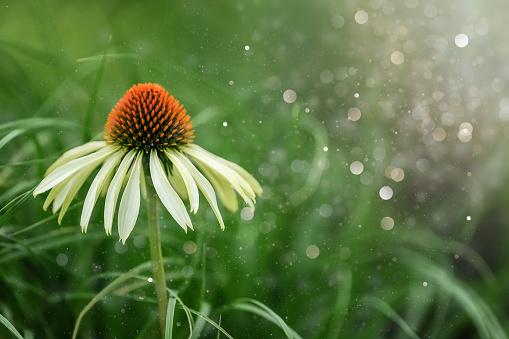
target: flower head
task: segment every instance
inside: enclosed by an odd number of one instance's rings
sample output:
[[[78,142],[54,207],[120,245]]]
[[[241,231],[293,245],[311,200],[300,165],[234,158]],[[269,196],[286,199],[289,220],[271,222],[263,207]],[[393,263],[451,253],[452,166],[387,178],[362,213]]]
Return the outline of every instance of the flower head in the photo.
[[[188,213],[181,197],[189,200],[190,211],[196,213],[199,206],[199,189],[212,208],[222,228],[224,224],[216,200],[216,193],[227,208],[233,211],[237,209],[236,191],[253,210],[256,196],[262,193],[260,185],[249,173],[239,166],[215,155],[192,143],[194,136],[192,121],[178,101],[159,85],[147,83],[133,86],[113,108],[105,126],[105,141],[90,142],[67,151],[48,168],[44,178],[34,191],[34,196],[50,190],[44,205],[45,210],[52,204],[53,213],[59,212],[59,224],[75,196],[88,177],[101,165],[86,195],[80,222],[82,231],[86,232],[95,203],[101,194],[105,195],[104,223],[106,234],[111,234],[114,216],[121,188],[125,185],[118,209],[118,227],[120,238],[124,243],[135,226],[140,206],[140,193],[145,194],[146,178],[150,180],[161,202],[176,221],[185,231],[193,226]]]

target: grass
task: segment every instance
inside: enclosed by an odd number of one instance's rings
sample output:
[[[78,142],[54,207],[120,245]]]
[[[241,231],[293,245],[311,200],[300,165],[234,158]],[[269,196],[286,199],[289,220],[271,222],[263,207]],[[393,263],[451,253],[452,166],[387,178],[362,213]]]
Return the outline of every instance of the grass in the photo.
[[[509,195],[504,188],[508,179],[506,70],[503,62],[509,53],[504,47],[504,3],[496,7],[454,0],[447,6],[437,2],[407,2],[392,8],[389,3],[277,2],[228,2],[198,3],[179,1],[159,5],[114,1],[82,4],[52,0],[41,4],[32,1],[6,3],[0,12],[0,239],[0,338],[153,338],[159,336],[156,297],[151,283],[145,208],[125,246],[103,233],[103,198],[98,199],[87,234],[82,234],[78,225],[86,190],[82,188],[59,226],[56,217],[42,209],[44,198],[31,195],[47,168],[62,153],[89,140],[101,140],[104,123],[112,107],[131,85],[140,82],[157,82],[179,99],[193,119],[197,144],[218,155],[240,164],[257,178],[265,189],[251,218],[241,204],[235,214],[220,206],[227,229],[223,232],[203,198],[199,212],[192,216],[195,232],[184,233],[166,212],[161,214],[163,252],[169,296],[165,337],[173,338],[506,338],[509,321],[506,310],[509,276],[507,230]],[[458,136],[461,123],[472,125],[472,140],[463,143]],[[461,32],[470,36],[466,48],[456,47],[454,37]],[[395,50],[405,54],[404,64],[394,65],[389,57]],[[388,201],[380,198],[379,189],[389,185],[395,194]],[[354,19],[359,9],[368,12],[369,21],[361,26]],[[355,176],[349,168],[354,160],[363,163],[363,174]],[[356,106],[362,113],[359,121],[348,120],[348,110]],[[290,88],[298,93],[295,102],[284,102],[283,93]],[[380,222],[385,216],[394,219],[394,228],[384,231]],[[404,171],[403,180],[392,180],[389,166]]]

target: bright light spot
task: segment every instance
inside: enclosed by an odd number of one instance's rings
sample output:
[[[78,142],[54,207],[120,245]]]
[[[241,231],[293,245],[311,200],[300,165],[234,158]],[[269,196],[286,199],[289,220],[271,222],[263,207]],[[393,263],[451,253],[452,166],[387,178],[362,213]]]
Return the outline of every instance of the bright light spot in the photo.
[[[348,119],[352,121],[358,121],[361,117],[361,111],[357,108],[350,108],[348,111]]]
[[[382,161],[386,156],[386,151],[385,149],[381,147],[378,147],[374,149],[372,153],[374,158],[378,161]]]
[[[405,175],[403,170],[399,168],[393,168],[390,173],[390,179],[394,180],[395,182],[399,182],[403,180]]]
[[[192,254],[196,252],[197,248],[197,246],[195,242],[193,241],[186,241],[183,246],[184,252],[188,254]]]
[[[345,23],[345,18],[340,15],[336,15],[332,17],[331,22],[332,26],[335,28],[339,28],[343,27]]]
[[[244,207],[241,211],[241,218],[246,221],[248,221],[252,219],[254,215],[254,214],[253,210],[249,207]]]
[[[385,230],[391,230],[394,226],[394,220],[390,217],[387,216],[387,217],[382,218],[381,223],[381,227]]]
[[[472,136],[473,128],[471,124],[467,122],[465,122],[461,124],[459,128],[458,138],[463,142],[469,142],[472,138]]]
[[[468,36],[464,34],[458,34],[455,38],[455,43],[458,47],[462,48],[467,46],[469,41]]]
[[[495,77],[497,78],[493,79],[491,86],[493,90],[497,92],[501,92],[504,90],[505,86],[505,80],[499,77]]]
[[[361,174],[363,172],[364,168],[363,164],[359,161],[353,161],[350,166],[350,171],[353,173],[351,174],[357,175]]]
[[[401,65],[404,61],[404,55],[403,53],[399,51],[396,51],[391,54],[391,62],[395,65]]]
[[[339,251],[339,255],[341,259],[346,260],[350,258],[351,254],[351,252],[348,247],[342,247]]]
[[[319,255],[319,249],[318,247],[314,245],[309,245],[306,250],[306,254],[310,259],[314,259],[318,257]]]
[[[331,216],[333,211],[332,207],[328,204],[323,204],[325,205],[320,206],[319,211],[320,216],[326,218],[330,217]]]
[[[355,21],[359,24],[365,24],[368,20],[368,15],[366,11],[361,10],[357,12],[356,11],[355,17]]]
[[[184,266],[181,271],[183,277],[186,278],[191,278],[194,272],[193,268],[190,266]]]
[[[271,224],[269,222],[263,221],[265,222],[260,223],[259,228],[260,232],[264,234],[266,234],[270,232],[271,228]]]
[[[487,23],[483,22],[480,22],[475,25],[475,29],[476,33],[480,35],[484,35],[489,31],[489,27]]]
[[[417,169],[422,172],[426,172],[430,167],[430,161],[424,158],[419,158],[416,164]]]
[[[471,216],[467,216],[466,219],[468,221],[472,220],[471,219]]]
[[[245,48],[246,51],[250,50],[250,46],[246,45]]]
[[[427,282],[423,282],[423,286],[426,287],[427,286]]]
[[[229,85],[234,85],[234,81],[229,81]]]
[[[354,97],[356,98],[359,98],[359,93],[354,93]]]
[[[115,243],[114,248],[117,253],[122,254],[126,253],[128,250],[128,244],[122,244],[122,242],[118,241],[120,242]]]
[[[393,190],[388,186],[385,186],[381,188],[379,192],[380,197],[384,200],[388,200],[392,198],[393,194]]]
[[[285,256],[286,261],[291,265],[298,259],[297,253],[293,252],[294,251],[289,251]]]
[[[153,278],[150,277],[147,279],[149,283],[153,282]]]
[[[59,266],[65,266],[67,265],[69,260],[68,261],[68,256],[64,254],[60,254],[56,256],[56,261]]]
[[[229,125],[228,124],[225,120],[225,122],[222,123],[224,124],[221,124],[225,127]]]
[[[443,141],[446,137],[446,131],[442,128],[439,127],[434,130],[432,134],[435,141]]]
[[[367,172],[363,172],[360,176],[360,180],[363,185],[369,185],[373,182],[374,178],[373,174],[369,173],[371,172],[365,171]]]
[[[283,97],[284,101],[288,103],[292,103],[296,101],[297,97],[297,95],[295,91],[290,89],[288,90],[287,90],[283,93]]]
[[[333,78],[333,74],[332,71],[328,70],[325,70],[320,73],[320,79],[322,82],[327,84],[332,82]]]
[[[328,151],[328,147],[326,146],[324,146],[323,149],[324,152],[327,152]]]

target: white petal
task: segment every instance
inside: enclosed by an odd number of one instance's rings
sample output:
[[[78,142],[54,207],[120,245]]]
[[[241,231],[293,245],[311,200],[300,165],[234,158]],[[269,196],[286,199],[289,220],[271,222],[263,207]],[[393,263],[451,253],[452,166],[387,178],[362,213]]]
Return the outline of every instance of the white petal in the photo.
[[[177,169],[185,184],[187,191],[190,203],[190,211],[196,213],[199,207],[199,198],[198,189],[195,181],[192,176],[187,169],[178,158],[174,157],[174,156],[170,158],[169,153],[165,152],[166,154]]]
[[[90,142],[74,148],[66,152],[53,163],[46,171],[45,176],[46,176],[58,167],[70,161],[78,158],[84,155],[95,151],[106,146],[107,145],[105,141],[99,141],[95,142]]]
[[[117,171],[110,184],[107,192],[106,197],[104,212],[104,222],[105,230],[107,234],[111,234],[113,221],[117,199],[125,176],[134,157],[138,151],[133,149],[126,154],[118,168]]]
[[[118,221],[118,229],[120,238],[124,244],[134,227],[139,213],[140,205],[140,175],[143,152],[139,152],[134,163],[132,171],[122,197],[119,208]]]
[[[197,185],[200,189],[211,206],[221,226],[221,230],[225,228],[223,220],[218,208],[215,194],[214,190],[212,186],[209,182],[196,168],[186,156],[181,153],[174,150],[170,150],[166,152],[166,154],[172,162],[176,159],[180,160],[181,162],[190,173],[195,180]]]
[[[154,187],[161,201],[166,208],[179,225],[186,231],[188,225],[192,230],[192,224],[184,204],[169,182],[165,174],[160,160],[155,150],[152,150],[150,154],[150,173]]]
[[[227,180],[222,177],[217,176],[217,175],[205,168],[201,168],[203,172],[213,186],[218,196],[225,207],[231,211],[235,213],[238,209],[238,203],[237,198],[233,189],[231,185]]]
[[[71,185],[67,193],[62,205],[57,223],[61,224],[61,220],[62,220],[69,206],[79,190],[86,180],[99,164],[94,165],[96,166],[87,167],[74,175],[69,183]]]
[[[199,146],[195,144],[188,144],[188,148],[194,149],[207,154],[219,162],[227,166],[239,174],[243,179],[247,181],[255,193],[260,197],[263,191],[260,185],[256,179],[248,172],[243,168],[237,164],[229,161],[216,155],[212,153],[207,151]]]
[[[109,158],[106,161],[103,166],[99,171],[93,181],[85,199],[82,213],[80,223],[83,232],[86,232],[91,216],[93,209],[98,197],[104,186],[107,180],[111,175],[115,167],[117,166],[121,159],[125,154],[124,150],[119,150]]]
[[[60,192],[67,184],[70,180],[72,178],[67,178],[67,179],[63,181],[51,189],[44,203],[43,208],[45,210],[46,210]],[[54,214],[57,211],[53,211]]]
[[[99,164],[107,157],[118,149],[118,146],[107,146],[96,152],[80,158],[72,160],[60,166],[54,170],[45,178],[41,182],[34,191],[34,196],[44,192],[52,188],[78,171],[94,163]]]
[[[194,159],[194,160],[200,168],[206,168],[229,181],[232,186],[241,196],[247,203],[247,198],[255,199],[255,194],[249,184],[236,172],[227,166],[214,159],[209,153],[200,148],[186,147],[182,150]]]

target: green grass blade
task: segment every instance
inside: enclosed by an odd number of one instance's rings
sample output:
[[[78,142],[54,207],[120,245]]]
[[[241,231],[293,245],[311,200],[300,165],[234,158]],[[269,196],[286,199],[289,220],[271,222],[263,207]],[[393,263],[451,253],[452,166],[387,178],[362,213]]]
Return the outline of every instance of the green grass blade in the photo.
[[[51,127],[56,128],[76,128],[79,126],[77,124],[67,120],[55,118],[30,118],[26,119],[22,119],[14,121],[4,123],[0,124],[0,132],[7,130],[23,129],[24,130],[33,130],[41,128]]]
[[[336,338],[340,332],[342,327],[344,323],[351,297],[352,291],[353,276],[351,269],[345,270],[345,275],[340,283],[336,300],[334,307],[331,313],[330,320],[330,325],[326,336],[323,337],[330,339]]]
[[[233,339],[233,337],[227,332],[218,324],[211,319],[204,315],[199,312],[192,309],[188,309],[189,312],[194,314],[202,318],[221,332],[227,337],[230,339]]]
[[[383,300],[375,297],[368,296],[363,299],[363,304],[369,307],[377,309],[391,319],[402,329],[409,338],[420,339],[420,338],[407,323],[402,317]]]
[[[4,147],[5,145],[18,136],[24,133],[25,131],[21,129],[16,129],[12,131],[0,140],[0,149]]]
[[[84,308],[80,313],[76,321],[72,337],[74,339],[76,338],[78,333],[79,327],[83,318],[93,306],[109,293],[113,291],[126,281],[136,276],[139,272],[147,269],[151,267],[151,262],[146,262],[139,265],[122,275],[109,284],[98,293],[95,296]]]
[[[242,310],[256,314],[262,317],[279,326],[284,332],[287,338],[292,339],[301,339],[301,337],[292,329],[287,325],[283,319],[272,310],[268,307],[262,303],[256,300],[252,299],[240,299],[233,303],[232,308]]]
[[[24,193],[23,193],[11,201],[5,206],[0,210],[0,228],[7,222],[12,214],[27,200],[31,197],[35,188],[32,188],[32,189]]]
[[[165,334],[165,338],[167,339],[171,339],[173,338],[172,331],[173,329],[174,315],[177,299],[172,295],[170,295],[168,303],[166,319]]]
[[[21,335],[16,329],[4,316],[0,314],[0,322],[12,333],[19,339],[24,339]]]
[[[93,123],[93,115],[94,109],[96,105],[99,88],[102,81],[103,74],[106,67],[107,53],[108,48],[111,41],[112,37],[110,36],[103,53],[92,90],[92,91],[87,109],[85,113],[83,133],[83,142],[89,141],[91,136],[90,133]]]
[[[206,323],[204,316],[208,317],[210,313],[211,307],[211,305],[203,301],[199,312],[202,316],[198,318],[198,319],[195,324],[191,338],[191,339],[195,339],[199,337]]]

